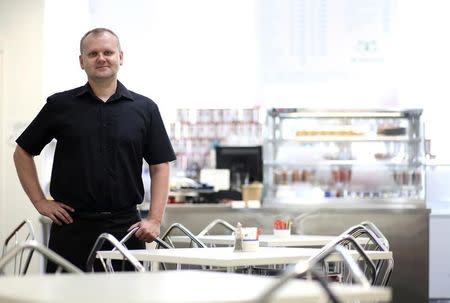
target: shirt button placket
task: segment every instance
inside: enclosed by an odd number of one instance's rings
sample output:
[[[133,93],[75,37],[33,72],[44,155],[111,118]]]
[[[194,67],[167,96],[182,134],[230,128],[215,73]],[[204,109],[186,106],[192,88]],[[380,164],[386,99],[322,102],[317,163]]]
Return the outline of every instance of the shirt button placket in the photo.
[[[105,176],[108,172],[108,166],[107,168],[108,159],[107,155],[105,153],[107,152],[107,148],[106,144],[107,140],[107,124],[105,110],[107,109],[105,108],[106,104],[102,102],[102,103],[99,104],[99,110],[100,114],[99,117],[99,125],[100,131],[99,129],[100,136],[99,140],[100,152],[99,158],[101,159],[101,163],[103,167],[103,176]],[[103,198],[105,204],[106,201],[106,195],[107,185],[106,178],[102,177]]]
[[[114,193],[115,189],[114,182],[114,174],[116,162],[115,164],[114,160],[115,157],[114,152],[114,148],[112,138],[114,135],[114,123],[111,116],[111,103],[104,103],[103,110],[103,143],[104,154],[103,156],[105,168],[105,202],[110,203],[109,207],[113,207]]]

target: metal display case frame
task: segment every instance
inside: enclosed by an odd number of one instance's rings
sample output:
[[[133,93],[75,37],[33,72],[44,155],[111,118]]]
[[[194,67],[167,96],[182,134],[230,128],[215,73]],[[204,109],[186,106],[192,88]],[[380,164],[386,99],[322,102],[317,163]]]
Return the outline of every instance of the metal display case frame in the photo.
[[[413,204],[420,207],[425,207],[424,137],[421,118],[422,110],[418,109],[400,110],[376,110],[360,109],[342,110],[334,109],[322,110],[287,108],[273,108],[268,110],[264,138],[264,204],[299,203],[316,201],[326,203],[336,200],[352,203],[361,201],[383,203]],[[354,172],[358,172],[358,181]]]

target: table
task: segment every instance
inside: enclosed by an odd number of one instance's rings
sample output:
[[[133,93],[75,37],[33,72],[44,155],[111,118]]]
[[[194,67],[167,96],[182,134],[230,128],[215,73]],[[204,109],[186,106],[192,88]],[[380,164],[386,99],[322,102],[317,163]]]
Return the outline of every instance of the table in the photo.
[[[262,247],[323,247],[338,236],[309,235],[305,235],[293,234],[288,237],[278,237],[271,234],[264,234],[259,236],[259,245]],[[212,246],[216,245],[229,246],[233,246],[235,240],[233,235],[204,235],[195,237],[207,245]],[[189,243],[191,240],[187,236],[170,236],[172,242]],[[355,240],[361,245],[366,244],[369,240],[363,237],[360,237]]]
[[[288,237],[277,237],[273,235],[264,234],[259,236],[259,242],[260,246],[267,247],[311,247],[315,246],[320,247],[325,245],[337,237],[333,236],[305,235],[291,235]],[[197,238],[206,244],[211,245],[234,245],[234,235],[205,235],[203,236],[197,236]],[[174,241],[176,237],[172,237]]]
[[[209,266],[224,267],[228,268],[244,266],[276,265],[294,263],[307,260],[318,253],[321,250],[317,248],[296,248],[274,247],[259,247],[255,252],[234,252],[234,248],[230,247],[217,247],[213,248],[185,248],[163,249],[137,250],[129,250],[139,261],[147,261],[152,262],[152,270],[156,270],[159,267],[157,263],[170,263]],[[373,260],[387,259],[392,258],[392,252],[388,251],[366,251],[367,255]],[[114,251],[98,251],[96,255],[103,258],[122,259],[120,252]],[[336,255],[332,255],[327,258],[327,261],[332,262],[341,260],[340,256]],[[359,256],[358,252],[353,250],[348,251],[355,259]]]
[[[15,277],[0,277],[0,302],[17,303],[80,303],[102,302],[115,303],[214,303],[255,303],[259,294],[273,282],[275,278],[237,274],[200,271],[166,271],[154,273],[125,273],[109,274],[101,273],[81,275],[66,274],[58,275],[47,275]],[[279,291],[274,302],[282,303],[295,302],[324,302],[325,293],[316,282],[295,280]],[[363,302],[389,302],[391,298],[391,289],[387,288],[373,287],[366,288],[354,285],[331,284],[331,287],[339,298],[351,301],[359,300]]]

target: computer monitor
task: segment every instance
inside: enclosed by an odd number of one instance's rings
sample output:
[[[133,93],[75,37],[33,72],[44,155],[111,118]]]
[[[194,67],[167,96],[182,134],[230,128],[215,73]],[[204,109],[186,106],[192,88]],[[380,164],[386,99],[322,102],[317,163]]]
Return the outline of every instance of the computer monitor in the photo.
[[[230,169],[230,189],[239,189],[241,184],[250,183],[256,181],[263,182],[263,173],[262,146],[216,146],[216,168],[221,169]]]

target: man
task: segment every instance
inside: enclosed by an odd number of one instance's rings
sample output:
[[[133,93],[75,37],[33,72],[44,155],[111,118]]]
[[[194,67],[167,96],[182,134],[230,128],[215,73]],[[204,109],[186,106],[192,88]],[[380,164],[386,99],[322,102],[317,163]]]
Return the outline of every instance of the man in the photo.
[[[109,29],[97,28],[85,33],[80,42],[80,66],[86,73],[88,81],[84,86],[50,96],[41,111],[18,139],[14,159],[18,175],[25,192],[39,213],[50,218],[53,222],[50,233],[49,247],[85,271],[87,258],[98,236],[105,231],[121,239],[133,227],[138,227],[134,237],[127,242],[127,248],[145,248],[145,242],[152,242],[160,233],[160,227],[168,195],[169,173],[169,162],[175,160],[175,155],[165,129],[157,106],[152,100],[128,90],[116,78],[123,61],[123,54],[117,35]],[[48,200],[44,195],[39,182],[33,157],[39,154],[52,139],[57,139],[50,188],[53,200]],[[149,164],[151,181],[151,205],[147,218],[139,219],[136,207],[143,200],[142,167],[143,159]],[[48,264],[47,271],[55,271],[54,264]]]

